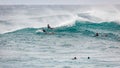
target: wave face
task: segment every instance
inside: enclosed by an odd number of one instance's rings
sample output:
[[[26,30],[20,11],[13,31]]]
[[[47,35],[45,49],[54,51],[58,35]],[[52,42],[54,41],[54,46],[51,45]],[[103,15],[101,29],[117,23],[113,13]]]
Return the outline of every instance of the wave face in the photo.
[[[45,35],[44,31],[43,33],[42,30],[43,29],[44,29],[49,32],[54,32],[56,36],[57,35],[61,35],[59,36],[66,35],[70,35],[74,36],[77,35],[75,36],[79,35],[91,37],[94,37],[96,33],[99,33],[100,37],[101,38],[105,39],[112,40],[120,41],[120,25],[114,22],[108,22],[96,23],[81,21],[76,21],[74,24],[70,25],[63,26],[54,28],[53,30],[49,30],[45,27],[41,28],[26,28],[18,30],[12,32],[6,33],[4,34],[11,34],[18,35],[16,34],[30,35],[30,36],[38,34],[39,35]],[[104,36],[108,35],[107,36],[107,37]],[[38,31],[40,32],[37,32]]]
[[[70,5],[66,6],[39,6],[35,5],[31,6],[21,6],[11,5],[3,6],[5,5],[0,5],[0,56],[0,67],[3,68],[120,68],[120,25],[118,17],[119,15],[119,11],[116,6],[108,6],[104,7],[100,6],[77,6],[79,5],[74,6]],[[53,31],[47,28],[47,24],[50,24],[51,27],[53,27]],[[42,29],[45,29],[49,34],[42,32]],[[97,34],[98,32],[98,36],[94,36]],[[74,59],[75,56],[78,59]],[[53,34],[50,32],[54,32]]]
[[[36,28],[45,27],[47,23],[48,24],[49,24],[55,27],[62,26],[70,24],[75,24],[73,23],[77,20],[82,21],[88,21],[97,23],[104,22],[109,22],[113,21],[118,23],[118,25],[120,21],[119,17],[120,17],[119,7],[115,6],[117,5],[106,6],[102,7],[104,6],[89,6],[73,5],[55,5],[57,6],[51,5],[0,5],[0,33],[4,33],[9,32],[20,29],[25,28],[34,28],[32,27]]]

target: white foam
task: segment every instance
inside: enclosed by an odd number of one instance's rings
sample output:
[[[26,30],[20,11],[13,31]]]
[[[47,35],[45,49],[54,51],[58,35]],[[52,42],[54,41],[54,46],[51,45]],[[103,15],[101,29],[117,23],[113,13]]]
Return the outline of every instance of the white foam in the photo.
[[[46,27],[47,24],[49,24],[53,27],[55,27],[73,24],[76,20],[86,21],[97,22],[95,23],[99,22],[98,23],[106,21],[108,22],[111,21],[117,21],[118,23],[120,22],[120,18],[119,18],[120,16],[119,9],[114,6],[105,6],[107,7],[99,6],[53,6],[55,7],[51,6],[39,6],[41,7],[34,6],[30,6],[25,8],[25,5],[24,8],[17,7],[15,8],[10,9],[10,7],[8,6],[4,6],[7,7],[2,10],[0,10],[1,11],[0,14],[0,21],[6,21],[1,23],[0,24],[0,33],[3,33],[13,31],[19,29],[31,27],[38,28],[42,27]],[[9,23],[8,25],[4,24],[5,22]],[[3,12],[6,11],[8,12]],[[78,15],[79,13],[79,17]]]

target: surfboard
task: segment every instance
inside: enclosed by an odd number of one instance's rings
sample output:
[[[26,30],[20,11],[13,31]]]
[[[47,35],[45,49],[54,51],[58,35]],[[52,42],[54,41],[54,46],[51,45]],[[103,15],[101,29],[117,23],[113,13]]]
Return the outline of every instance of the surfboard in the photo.
[[[35,31],[37,32],[35,33],[39,33],[44,32],[40,29]]]

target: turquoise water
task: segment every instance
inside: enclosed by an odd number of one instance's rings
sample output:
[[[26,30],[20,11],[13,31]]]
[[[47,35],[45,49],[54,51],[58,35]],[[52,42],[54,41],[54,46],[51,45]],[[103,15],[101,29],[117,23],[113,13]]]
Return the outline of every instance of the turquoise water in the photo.
[[[46,34],[42,32],[37,32],[35,31],[39,30],[43,28],[28,28],[18,30],[0,35],[0,64],[1,68],[46,68],[81,68],[79,67],[86,68],[119,68],[120,66],[120,41],[120,25],[119,25],[114,22],[106,22],[98,24],[95,23],[85,22],[76,21],[76,23],[70,26],[63,26],[54,28],[53,31],[56,33],[52,35]],[[98,37],[94,37],[94,36],[96,32],[100,33]],[[75,57],[77,57],[77,59],[75,60],[71,60]],[[46,27],[42,27],[45,29],[47,29]],[[107,37],[103,35],[107,34]],[[87,58],[90,57],[90,59]]]
[[[19,5],[0,5],[0,68],[120,68],[120,28],[119,11],[118,11],[116,6],[107,6],[103,8],[103,6],[91,6],[69,5]],[[54,32],[54,34],[47,34],[41,31],[44,29],[49,32]],[[53,30],[47,29],[46,25],[49,24],[52,28],[53,26]],[[97,32],[99,36],[95,36],[96,34]],[[73,59],[75,57],[78,59]],[[90,59],[87,58],[90,57]]]

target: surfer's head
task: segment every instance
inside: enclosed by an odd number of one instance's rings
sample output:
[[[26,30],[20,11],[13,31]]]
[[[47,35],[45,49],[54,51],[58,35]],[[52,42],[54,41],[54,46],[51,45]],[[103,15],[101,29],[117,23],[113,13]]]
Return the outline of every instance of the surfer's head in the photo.
[[[97,32],[95,36],[99,36],[99,34]]]
[[[76,60],[77,58],[78,57],[74,57],[73,60]]]
[[[87,58],[90,59],[90,57]]]

